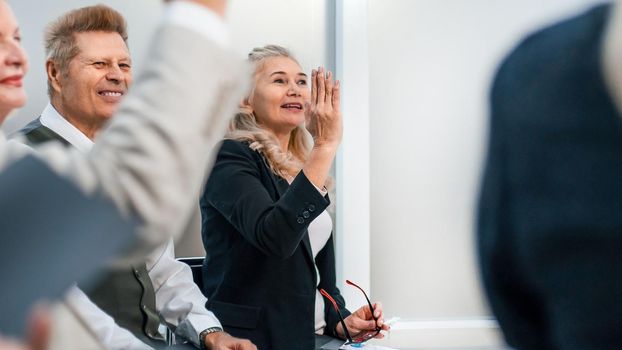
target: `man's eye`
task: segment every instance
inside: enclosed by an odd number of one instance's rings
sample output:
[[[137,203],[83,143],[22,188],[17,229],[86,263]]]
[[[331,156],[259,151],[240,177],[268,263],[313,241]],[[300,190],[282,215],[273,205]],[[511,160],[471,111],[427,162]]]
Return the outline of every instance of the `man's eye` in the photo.
[[[103,68],[105,66],[105,62],[97,61],[99,62],[94,62],[93,65],[98,68]]]
[[[15,35],[13,39],[18,42],[21,42],[22,40],[21,36],[17,35],[16,37]]]
[[[132,67],[128,64],[121,64],[118,66],[122,69],[126,70],[130,70],[131,68]]]

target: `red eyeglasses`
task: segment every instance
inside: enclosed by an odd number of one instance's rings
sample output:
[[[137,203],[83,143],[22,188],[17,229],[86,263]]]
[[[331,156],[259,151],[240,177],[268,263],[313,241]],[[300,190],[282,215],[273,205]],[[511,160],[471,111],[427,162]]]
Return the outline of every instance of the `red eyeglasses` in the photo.
[[[354,283],[349,280],[346,280],[346,283],[350,285],[355,287],[361,291],[365,297],[369,307],[373,319],[374,319],[376,326],[375,330],[371,330],[363,331],[357,334],[353,338],[350,334],[347,328],[344,320],[341,314],[339,306],[336,302],[325,290],[320,288],[320,293],[331,302],[334,308],[338,315],[346,337],[347,341],[344,345],[356,344],[360,344],[365,342],[373,338],[380,333],[381,329],[378,325],[378,321],[374,314],[374,309],[372,303],[363,289]]]

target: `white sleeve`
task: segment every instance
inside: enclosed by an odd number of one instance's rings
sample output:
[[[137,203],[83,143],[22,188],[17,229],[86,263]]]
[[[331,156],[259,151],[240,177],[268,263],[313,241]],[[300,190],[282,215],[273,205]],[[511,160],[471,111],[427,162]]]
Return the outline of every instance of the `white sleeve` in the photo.
[[[228,29],[224,20],[218,15],[209,10],[207,7],[188,1],[182,1],[178,0],[171,3],[165,11],[164,20],[168,23],[189,29],[201,34],[223,47],[228,48],[230,43]]]
[[[76,286],[72,286],[67,292],[65,298],[66,302],[72,309],[89,327],[92,332],[97,336],[99,340],[106,349],[148,350],[152,348],[134,336],[132,333],[116,324],[113,318],[107,314],[91,301],[86,294]]]
[[[215,315],[204,307],[207,300],[193,280],[191,269],[187,264],[177,261],[174,256],[174,247],[172,239],[160,253],[160,256],[147,263],[147,268],[154,287],[156,298],[156,307],[161,317],[169,325],[173,326],[176,334],[188,340],[198,347],[199,341],[198,334],[209,327],[222,327]]]

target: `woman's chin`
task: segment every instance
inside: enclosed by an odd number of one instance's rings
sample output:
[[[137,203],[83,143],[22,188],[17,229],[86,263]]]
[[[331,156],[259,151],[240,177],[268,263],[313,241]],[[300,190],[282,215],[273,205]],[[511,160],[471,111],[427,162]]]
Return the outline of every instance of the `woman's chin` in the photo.
[[[292,130],[300,126],[304,126],[305,122],[305,118],[304,117],[302,118],[291,118],[293,119],[289,121],[288,125]]]
[[[23,101],[15,101],[19,103],[4,104],[0,104],[0,125],[2,125],[5,121],[13,116],[18,112],[19,108],[23,107],[25,104],[26,100],[24,97]]]

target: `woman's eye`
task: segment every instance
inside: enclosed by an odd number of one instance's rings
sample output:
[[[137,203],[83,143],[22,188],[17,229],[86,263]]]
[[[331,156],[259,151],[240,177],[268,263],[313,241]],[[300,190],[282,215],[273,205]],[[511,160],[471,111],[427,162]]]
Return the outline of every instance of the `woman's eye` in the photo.
[[[307,81],[305,80],[301,80],[297,83],[302,86],[306,86],[307,85]]]
[[[275,79],[274,82],[276,83],[280,83],[280,84],[285,82],[283,81],[285,80],[278,78],[280,79]]]

